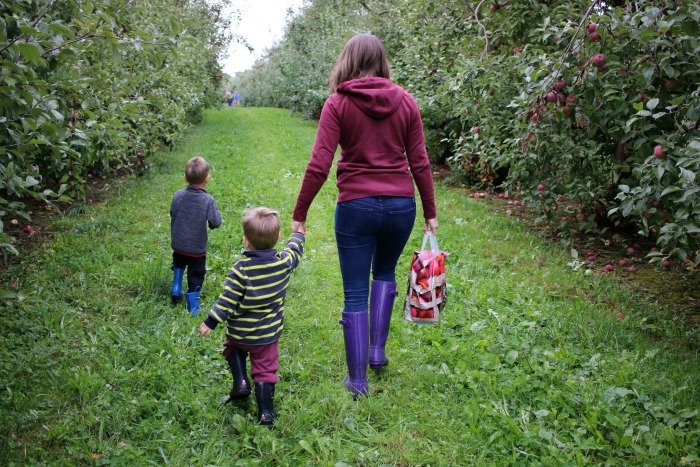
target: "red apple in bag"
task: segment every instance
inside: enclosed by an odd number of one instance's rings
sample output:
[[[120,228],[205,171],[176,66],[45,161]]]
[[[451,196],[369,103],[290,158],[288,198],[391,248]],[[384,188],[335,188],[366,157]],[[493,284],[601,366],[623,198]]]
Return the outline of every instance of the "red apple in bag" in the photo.
[[[423,267],[421,262],[417,255],[414,255],[414,258],[411,267],[413,271],[418,272]]]
[[[443,271],[442,271],[440,266],[438,262],[434,260],[430,264],[430,273],[432,277],[436,277],[441,275]]]
[[[411,306],[410,309],[410,313],[411,317],[415,317],[414,318],[418,316],[418,311],[416,307],[415,306]]]

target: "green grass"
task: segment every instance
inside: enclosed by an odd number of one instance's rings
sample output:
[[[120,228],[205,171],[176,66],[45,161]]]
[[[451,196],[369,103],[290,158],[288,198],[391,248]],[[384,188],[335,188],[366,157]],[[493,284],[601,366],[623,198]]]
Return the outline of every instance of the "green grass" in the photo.
[[[54,237],[2,274],[2,284],[17,278],[26,298],[0,309],[0,463],[96,463],[251,464],[446,464],[568,463],[655,464],[698,463],[700,436],[697,347],[676,345],[673,323],[658,321],[664,332],[646,333],[654,307],[606,277],[577,274],[565,264],[571,259],[512,219],[500,216],[454,190],[437,185],[441,246],[448,251],[449,301],[439,327],[417,326],[403,321],[396,304],[388,348],[391,364],[382,374],[370,373],[370,396],[354,402],[340,384],[344,371],[343,337],[338,323],[342,296],[332,223],[336,189],[330,179],[310,210],[305,258],[289,289],[285,332],[280,343],[280,382],[277,387],[278,424],[272,431],[255,424],[255,407],[220,404],[230,387],[230,376],[220,355],[222,332],[204,340],[195,332],[199,321],[169,304],[170,261],[168,209],[172,193],[182,186],[183,162],[196,153],[209,159],[214,169],[209,189],[222,210],[225,225],[211,233],[204,301],[209,305],[218,293],[224,275],[241,248],[240,213],[249,204],[273,206],[281,211],[287,236],[291,213],[316,128],[282,110],[238,108],[207,112],[205,120],[173,152],[162,155],[155,170],[143,177],[127,179],[103,204],[79,207],[53,222]],[[412,248],[419,246],[421,231],[418,223],[398,269],[401,290]]]

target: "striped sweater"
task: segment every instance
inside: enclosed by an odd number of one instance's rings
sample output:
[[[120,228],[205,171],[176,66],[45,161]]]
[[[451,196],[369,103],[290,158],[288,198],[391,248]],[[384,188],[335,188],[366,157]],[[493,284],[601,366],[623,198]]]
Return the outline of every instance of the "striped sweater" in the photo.
[[[239,343],[253,345],[263,345],[278,341],[283,328],[284,301],[291,273],[298,265],[303,253],[304,234],[292,233],[284,249],[278,252],[274,249],[260,250],[246,250],[242,253],[247,257],[236,262],[227,274],[223,290],[204,322],[209,328],[214,329],[217,325],[226,321],[228,337]]]

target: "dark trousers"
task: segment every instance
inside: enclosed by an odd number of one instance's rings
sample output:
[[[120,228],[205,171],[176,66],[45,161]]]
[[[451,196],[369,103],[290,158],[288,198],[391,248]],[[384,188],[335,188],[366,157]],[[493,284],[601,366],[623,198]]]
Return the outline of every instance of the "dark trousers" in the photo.
[[[206,256],[198,257],[193,257],[174,252],[173,253],[173,268],[186,269],[187,271],[187,280],[188,288],[187,292],[194,292],[202,289],[206,272]]]
[[[397,262],[407,242],[415,222],[416,205],[413,197],[394,197],[378,196],[357,199],[336,204],[335,229],[344,293],[344,311],[349,313],[367,311],[368,305],[370,269],[374,280],[395,282],[395,270]]]

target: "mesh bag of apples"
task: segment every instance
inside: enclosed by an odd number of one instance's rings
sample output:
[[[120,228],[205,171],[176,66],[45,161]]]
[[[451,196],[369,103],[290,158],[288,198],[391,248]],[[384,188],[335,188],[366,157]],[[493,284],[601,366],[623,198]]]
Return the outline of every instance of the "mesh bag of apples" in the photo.
[[[405,319],[412,322],[424,324],[434,324],[438,322],[439,316],[446,302],[446,277],[445,260],[448,254],[438,248],[436,236],[426,234],[423,240],[421,251],[414,251],[409,274],[408,287],[404,312]],[[430,249],[425,248],[429,239]]]

